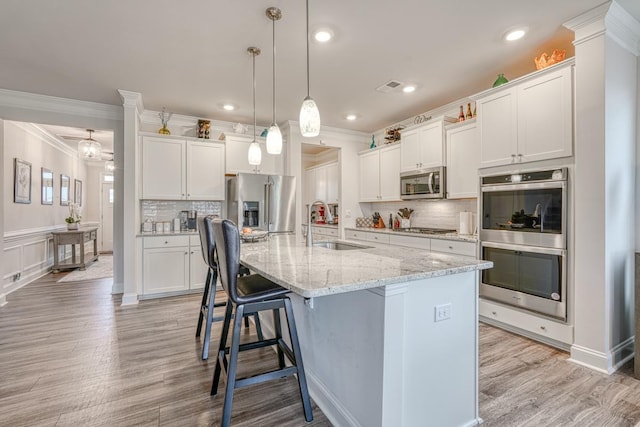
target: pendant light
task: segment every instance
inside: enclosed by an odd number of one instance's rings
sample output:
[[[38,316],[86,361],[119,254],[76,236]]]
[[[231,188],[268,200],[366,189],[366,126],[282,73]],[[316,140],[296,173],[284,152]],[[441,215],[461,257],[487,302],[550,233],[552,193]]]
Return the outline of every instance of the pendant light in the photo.
[[[86,129],[89,133],[89,137],[78,142],[78,150],[79,154],[82,158],[94,160],[101,160],[101,144],[92,138],[93,129]]]
[[[256,140],[256,106],[255,95],[256,89],[255,66],[255,57],[261,53],[260,49],[256,47],[248,47],[247,52],[252,55],[253,69],[253,107],[254,117],[253,136],[253,140],[249,147],[248,154],[248,163],[251,165],[257,166],[261,164],[262,156],[261,148]]]
[[[115,165],[113,160],[107,160],[104,165],[105,171],[105,172],[109,173],[113,173],[115,170]]]
[[[307,65],[307,96],[303,101],[300,112],[299,120],[300,130],[303,137],[314,137],[319,135],[320,131],[320,114],[317,106],[314,100],[310,97],[309,70],[309,1],[306,0],[306,29]]]
[[[280,9],[275,7],[270,7],[266,10],[266,14],[273,23],[273,120],[268,132],[266,139],[266,145],[267,153],[277,155],[281,154],[282,148],[282,134],[276,122],[276,52],[275,29],[275,21],[282,19],[282,14]]]

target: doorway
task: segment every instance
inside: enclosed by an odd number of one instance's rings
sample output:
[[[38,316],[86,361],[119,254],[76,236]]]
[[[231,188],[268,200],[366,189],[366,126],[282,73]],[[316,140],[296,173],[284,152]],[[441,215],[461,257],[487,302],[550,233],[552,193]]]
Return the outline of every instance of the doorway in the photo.
[[[331,210],[331,214],[334,218],[330,225],[337,225],[339,220],[340,190],[341,186],[340,165],[340,148],[301,143],[302,161],[302,200],[303,224],[306,224],[309,213],[308,205],[316,200],[326,201]],[[330,216],[324,211],[324,207],[316,206],[311,208],[311,221],[315,224],[326,224]]]
[[[115,196],[114,198],[113,175],[105,174],[102,181],[101,188],[101,237],[100,252],[105,253],[113,253],[113,211]]]

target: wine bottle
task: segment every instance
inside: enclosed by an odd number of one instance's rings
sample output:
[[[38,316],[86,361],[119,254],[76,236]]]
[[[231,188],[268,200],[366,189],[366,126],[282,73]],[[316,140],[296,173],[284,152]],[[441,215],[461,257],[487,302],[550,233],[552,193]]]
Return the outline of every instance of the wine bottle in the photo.
[[[463,111],[463,107],[461,104],[460,109],[460,110],[458,118],[458,122],[461,122],[465,120],[464,109]]]
[[[473,117],[472,114],[471,110],[470,103],[468,103],[466,117],[466,119],[471,119]]]

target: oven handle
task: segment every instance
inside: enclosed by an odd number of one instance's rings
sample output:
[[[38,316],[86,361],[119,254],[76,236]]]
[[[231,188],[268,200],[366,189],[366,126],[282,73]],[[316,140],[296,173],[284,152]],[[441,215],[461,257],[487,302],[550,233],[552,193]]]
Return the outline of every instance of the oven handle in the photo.
[[[483,241],[481,244],[482,247],[487,247],[524,252],[546,254],[559,256],[566,257],[566,250],[563,249],[549,248],[522,245],[518,244],[509,244]]]
[[[430,174],[429,172],[428,184],[429,190],[429,194],[433,194],[434,193],[433,188],[433,180],[434,174],[432,171]]]
[[[481,191],[484,192],[511,191],[525,190],[548,189],[555,189],[559,188],[562,189],[566,188],[566,181],[553,181],[555,182],[535,183],[505,184],[503,185],[493,185],[481,186]]]

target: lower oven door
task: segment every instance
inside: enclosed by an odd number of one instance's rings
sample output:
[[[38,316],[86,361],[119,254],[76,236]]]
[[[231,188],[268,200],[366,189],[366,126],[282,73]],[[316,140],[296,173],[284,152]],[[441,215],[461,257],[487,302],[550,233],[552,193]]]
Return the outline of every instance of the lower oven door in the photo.
[[[488,242],[481,242],[482,259],[492,261],[494,265],[493,269],[483,270],[479,296],[532,311],[566,321],[566,269],[567,259],[566,250]]]

